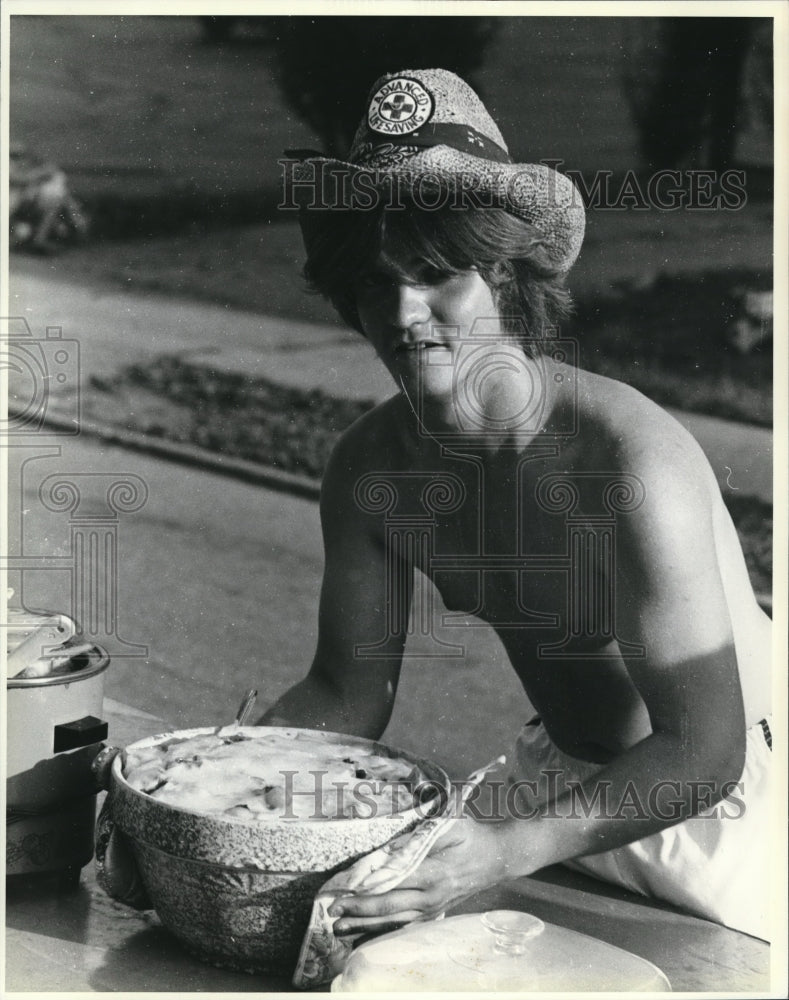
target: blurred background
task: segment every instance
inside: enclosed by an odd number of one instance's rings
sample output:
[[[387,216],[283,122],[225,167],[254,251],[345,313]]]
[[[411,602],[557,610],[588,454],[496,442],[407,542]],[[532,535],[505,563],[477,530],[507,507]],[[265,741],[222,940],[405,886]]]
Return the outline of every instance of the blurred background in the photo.
[[[294,359],[291,378],[279,378],[273,352],[267,369],[265,331],[277,330],[279,357],[290,344],[320,353],[320,343],[356,344],[329,306],[304,291],[300,237],[294,215],[279,209],[281,179],[277,161],[285,149],[309,147],[344,155],[373,80],[383,72],[431,64],[453,69],[475,85],[519,162],[551,160],[581,179],[589,196],[586,244],[569,278],[577,312],[564,334],[578,339],[581,366],[628,381],[663,405],[766,429],[772,423],[772,20],[759,18],[423,17],[12,16],[10,29],[11,311],[31,311],[80,338],[85,379],[81,388],[83,417],[279,469],[317,484],[330,446],[341,429],[372,402],[352,372],[334,372],[332,386],[306,384]],[[147,350],[133,359],[127,328],[97,330],[163,299],[182,304],[196,341],[227,347],[242,327],[262,332],[255,371],[195,359],[185,328],[173,338],[141,318],[135,335]],[[772,510],[768,499],[741,491],[727,494],[758,592],[770,592]],[[649,180],[662,170],[677,170],[680,203],[669,210],[649,197]],[[173,689],[170,716],[190,724],[206,715]],[[150,687],[125,672],[126,690],[151,707]],[[89,290],[91,305],[70,314],[69,288]],[[109,347],[100,371],[88,371],[87,360],[104,336]],[[255,663],[254,635],[240,653],[243,663]],[[178,661],[175,638],[158,653]],[[202,318],[187,311],[196,302],[213,309]],[[315,593],[311,582],[305,614],[312,616]],[[254,583],[240,573],[236,594]],[[182,653],[176,676],[191,668]]]
[[[61,211],[49,231],[36,240],[35,212],[20,194],[12,228],[12,247],[49,255],[70,242],[79,243],[48,270],[136,288],[199,296],[240,307],[331,324],[339,322],[327,304],[303,294],[300,241],[293,214],[278,211],[280,177],[277,160],[287,148],[310,147],[343,154],[362,112],[368,87],[382,71],[429,63],[454,69],[475,84],[520,162],[549,159],[581,177],[591,200],[585,246],[571,280],[588,349],[582,363],[631,380],[666,402],[763,423],[769,422],[769,338],[771,333],[772,21],[757,18],[157,17],[14,16],[11,34],[11,116],[12,188],[55,164],[67,180],[71,201],[59,200],[63,180],[48,196]],[[669,211],[649,204],[648,178],[667,169],[681,170],[682,207]],[[642,352],[668,374],[665,386],[634,363]],[[671,383],[678,366],[692,378],[692,386]],[[702,170],[714,179],[693,181],[689,172]]]

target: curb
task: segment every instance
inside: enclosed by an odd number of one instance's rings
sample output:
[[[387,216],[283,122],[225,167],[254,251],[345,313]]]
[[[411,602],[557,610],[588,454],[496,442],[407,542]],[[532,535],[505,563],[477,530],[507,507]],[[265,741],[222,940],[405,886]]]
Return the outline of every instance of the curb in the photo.
[[[103,424],[81,420],[75,433],[74,421],[51,413],[46,413],[40,420],[40,425],[73,438],[83,436],[103,441],[146,454],[166,459],[181,464],[228,476],[240,480],[315,501],[320,497],[320,483],[306,477],[236,457],[227,456],[189,444],[171,441]],[[9,406],[8,419],[23,416],[23,412]]]

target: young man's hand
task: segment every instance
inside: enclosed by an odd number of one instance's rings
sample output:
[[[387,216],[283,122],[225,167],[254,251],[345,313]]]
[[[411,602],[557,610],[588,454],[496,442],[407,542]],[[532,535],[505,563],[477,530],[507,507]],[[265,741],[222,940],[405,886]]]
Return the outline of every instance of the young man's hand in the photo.
[[[379,895],[351,895],[338,899],[329,911],[330,916],[340,917],[333,926],[336,935],[389,931],[415,920],[433,919],[462,899],[497,882],[507,875],[501,839],[496,829],[502,824],[477,822],[464,816],[453,824],[413,874],[395,889]]]

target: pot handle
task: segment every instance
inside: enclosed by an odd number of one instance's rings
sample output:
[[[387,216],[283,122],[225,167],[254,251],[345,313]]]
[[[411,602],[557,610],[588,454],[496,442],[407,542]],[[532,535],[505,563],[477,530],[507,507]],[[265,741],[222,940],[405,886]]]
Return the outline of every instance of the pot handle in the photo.
[[[57,724],[54,727],[53,749],[55,754],[99,743],[108,735],[108,723],[93,716],[89,715],[70,722]]]

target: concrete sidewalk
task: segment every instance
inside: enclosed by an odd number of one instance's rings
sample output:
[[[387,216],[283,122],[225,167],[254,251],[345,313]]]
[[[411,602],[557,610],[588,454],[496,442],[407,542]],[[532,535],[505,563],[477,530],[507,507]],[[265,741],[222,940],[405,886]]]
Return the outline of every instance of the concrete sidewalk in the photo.
[[[10,315],[27,321],[32,339],[44,340],[48,326],[62,329],[62,338],[79,342],[79,383],[84,392],[93,376],[108,378],[126,365],[149,361],[158,355],[179,353],[208,368],[260,377],[303,390],[318,388],[338,398],[379,401],[393,394],[394,385],[368,343],[352,331],[295,321],[151,294],[96,290],[23,272],[11,273]],[[670,411],[700,442],[722,488],[772,503],[773,435],[769,429],[690,413]],[[52,395],[58,400],[57,386]]]

